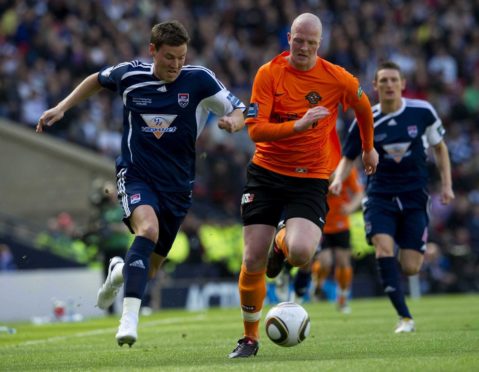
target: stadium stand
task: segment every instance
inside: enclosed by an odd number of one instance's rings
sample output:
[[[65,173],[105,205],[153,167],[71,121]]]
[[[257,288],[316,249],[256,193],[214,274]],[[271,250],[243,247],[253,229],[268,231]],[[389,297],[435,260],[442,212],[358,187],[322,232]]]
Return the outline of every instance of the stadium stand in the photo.
[[[159,21],[175,18],[187,25],[192,36],[188,64],[200,63],[213,69],[232,91],[245,102],[249,101],[250,87],[257,67],[285,48],[284,31],[294,16],[305,10],[319,15],[326,27],[320,52],[326,59],[343,66],[360,78],[364,89],[374,101],[371,82],[376,65],[381,59],[391,59],[399,63],[408,76],[407,97],[427,98],[438,109],[447,130],[447,140],[453,164],[453,176],[457,200],[449,207],[442,207],[437,200],[437,174],[432,185],[433,205],[431,240],[436,243],[444,262],[443,269],[456,275],[458,281],[447,290],[454,291],[478,291],[479,287],[479,11],[478,1],[458,0],[453,2],[442,0],[415,1],[407,0],[324,1],[314,0],[304,1],[242,0],[234,1],[129,1],[5,0],[0,3],[0,116],[32,130],[42,111],[54,104],[77,84],[79,79],[109,63],[136,58],[149,60],[142,35],[148,35],[150,26]],[[225,138],[210,124],[199,142],[198,175],[193,212],[202,220],[238,222],[238,208],[245,165],[251,156],[252,146],[246,135]],[[121,106],[117,98],[106,93],[70,112],[60,124],[47,132],[55,137],[83,146],[111,159],[118,155],[121,124]],[[338,125],[344,130],[352,118],[344,115]],[[2,146],[2,157],[16,158],[5,153]]]

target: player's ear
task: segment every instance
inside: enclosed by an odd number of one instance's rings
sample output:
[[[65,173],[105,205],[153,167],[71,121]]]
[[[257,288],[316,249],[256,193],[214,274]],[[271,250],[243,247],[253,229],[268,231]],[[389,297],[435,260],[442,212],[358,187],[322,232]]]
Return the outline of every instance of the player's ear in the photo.
[[[157,50],[156,51],[156,46],[152,43],[150,43],[149,46],[149,52],[151,56],[155,56],[153,55],[155,54]]]
[[[401,91],[404,91],[406,87],[406,79],[402,77],[401,80]]]

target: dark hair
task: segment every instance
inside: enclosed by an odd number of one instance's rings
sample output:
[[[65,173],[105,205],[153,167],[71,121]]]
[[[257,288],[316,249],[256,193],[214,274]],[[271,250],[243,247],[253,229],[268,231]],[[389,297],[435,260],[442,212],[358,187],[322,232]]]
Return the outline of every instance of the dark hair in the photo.
[[[378,66],[374,77],[374,81],[378,80],[377,79],[378,71],[385,69],[390,69],[397,70],[402,78],[404,77],[400,67],[398,64],[392,61],[382,61]]]
[[[171,46],[179,46],[188,43],[190,39],[188,33],[183,25],[178,21],[174,20],[164,22],[154,25],[151,31],[150,43],[154,44],[156,49],[158,49],[164,44]]]

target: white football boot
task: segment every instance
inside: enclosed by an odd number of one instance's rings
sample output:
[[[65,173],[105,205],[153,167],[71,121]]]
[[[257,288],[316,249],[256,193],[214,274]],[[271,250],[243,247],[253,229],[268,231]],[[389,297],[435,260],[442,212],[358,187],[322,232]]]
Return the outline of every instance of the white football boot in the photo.
[[[283,268],[278,276],[275,278],[276,292],[279,302],[292,301],[290,297],[289,288],[290,290],[290,277],[289,272],[285,269],[287,268]]]
[[[351,312],[351,308],[349,304],[349,299],[350,291],[348,290],[344,290],[338,289],[337,294],[337,301],[336,299],[337,307],[338,311],[343,314],[350,314]]]
[[[97,296],[97,306],[104,310],[108,309],[114,302],[117,295],[120,289],[123,284],[123,279],[122,270],[124,262],[121,257],[113,257],[110,261],[107,278],[99,290]],[[117,267],[120,263],[121,265]]]
[[[407,318],[400,318],[400,319],[395,330],[395,333],[407,333],[414,332],[415,330],[415,323],[413,319]]]
[[[136,298],[125,298],[123,302],[123,309],[122,316],[120,320],[120,325],[116,335],[116,339],[119,346],[123,346],[123,344],[127,344],[131,347],[136,341],[138,337],[137,331],[139,319],[139,312],[141,304],[141,300]]]

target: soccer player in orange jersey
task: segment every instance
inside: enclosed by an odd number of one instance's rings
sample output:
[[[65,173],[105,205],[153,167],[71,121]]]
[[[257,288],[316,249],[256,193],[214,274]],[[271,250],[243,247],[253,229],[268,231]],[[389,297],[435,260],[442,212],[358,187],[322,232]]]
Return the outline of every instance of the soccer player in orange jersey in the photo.
[[[244,254],[239,280],[239,289],[245,336],[239,340],[234,350],[229,354],[230,358],[255,356],[259,347],[259,323],[266,291],[265,271],[269,277],[274,277],[281,271],[283,262],[287,259],[294,267],[308,265],[320,241],[328,207],[326,200],[330,176],[340,159],[340,145],[336,129],[338,106],[353,109],[359,124],[362,142],[362,157],[366,174],[374,174],[379,157],[373,146],[373,120],[369,99],[363,92],[357,79],[344,69],[321,58],[317,54],[321,42],[322,24],[318,17],[308,12],[295,17],[288,35],[289,51],[284,52],[259,68],[255,78],[246,122],[249,135],[256,145],[256,150],[247,171],[247,180],[241,202],[241,210],[244,227]],[[285,225],[275,237],[276,227],[283,215]],[[273,249],[268,253],[274,239]]]
[[[316,293],[320,293],[322,285],[329,274],[334,263],[335,268],[334,275],[338,287],[337,294],[337,300],[338,310],[344,313],[349,312],[348,299],[352,281],[350,228],[349,215],[359,208],[364,194],[364,188],[359,179],[357,168],[353,168],[348,177],[344,180],[340,194],[336,195],[330,192],[327,198],[329,209],[323,231],[324,233],[323,240],[321,244],[321,250],[312,266],[313,277],[316,287]]]

